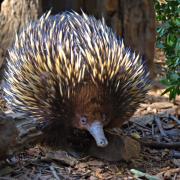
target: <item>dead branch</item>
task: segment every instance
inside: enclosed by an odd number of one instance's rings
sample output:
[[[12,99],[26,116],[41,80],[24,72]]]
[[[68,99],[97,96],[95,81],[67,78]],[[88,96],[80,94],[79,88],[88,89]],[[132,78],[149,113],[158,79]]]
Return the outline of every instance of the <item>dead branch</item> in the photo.
[[[175,142],[167,143],[161,142],[157,142],[150,140],[146,139],[148,138],[143,138],[139,139],[135,138],[132,136],[131,137],[139,142],[144,146],[151,147],[149,148],[162,149],[166,148],[171,149],[180,149],[180,142]]]
[[[166,137],[167,137],[167,136],[163,128],[159,117],[155,116],[154,115],[154,119],[158,127],[161,134],[161,136]]]

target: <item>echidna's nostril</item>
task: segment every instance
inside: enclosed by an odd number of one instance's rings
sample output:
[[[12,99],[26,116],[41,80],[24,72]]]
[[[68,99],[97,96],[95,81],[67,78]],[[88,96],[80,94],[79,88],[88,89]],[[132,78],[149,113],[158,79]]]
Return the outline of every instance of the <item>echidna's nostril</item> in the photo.
[[[100,144],[103,145],[105,144],[105,139],[101,139]]]
[[[105,139],[101,139],[99,143],[100,146],[104,147],[108,145],[108,141]]]

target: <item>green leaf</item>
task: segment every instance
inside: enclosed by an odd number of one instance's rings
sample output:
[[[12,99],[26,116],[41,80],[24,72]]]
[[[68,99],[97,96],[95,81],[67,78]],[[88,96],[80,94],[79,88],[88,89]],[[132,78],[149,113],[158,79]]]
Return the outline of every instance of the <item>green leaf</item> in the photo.
[[[166,1],[167,3],[166,4],[162,4],[160,5],[157,0],[155,0],[156,15],[156,19],[157,19],[159,25],[157,29],[157,41],[156,45],[157,47],[162,49],[163,50],[166,57],[166,66],[167,64],[166,73],[166,78],[162,79],[161,83],[167,86],[166,90],[161,94],[163,95],[167,93],[169,93],[169,99],[171,100],[176,98],[176,96],[180,94],[180,35],[179,37],[180,31],[180,20],[179,16],[180,12],[180,0]]]
[[[170,91],[170,95],[169,98],[170,100],[175,99],[176,95],[176,91],[174,86]]]
[[[168,34],[167,39],[167,43],[169,47],[170,45],[170,47],[175,45],[176,41],[176,39],[175,35],[172,34]]]
[[[178,18],[175,19],[175,24],[178,26],[180,26],[180,19]],[[180,12],[179,11],[179,13],[180,13]]]
[[[157,48],[163,49],[164,47],[164,46],[161,42],[157,42],[156,45]]]
[[[160,28],[157,28],[157,34],[158,32],[160,37],[161,37],[165,35],[166,33],[166,29],[162,27],[158,27]]]
[[[170,85],[170,83],[168,79],[161,79],[160,82],[165,85],[168,86]]]
[[[173,73],[170,75],[170,79],[174,81],[176,81],[180,78],[178,74],[177,73]]]

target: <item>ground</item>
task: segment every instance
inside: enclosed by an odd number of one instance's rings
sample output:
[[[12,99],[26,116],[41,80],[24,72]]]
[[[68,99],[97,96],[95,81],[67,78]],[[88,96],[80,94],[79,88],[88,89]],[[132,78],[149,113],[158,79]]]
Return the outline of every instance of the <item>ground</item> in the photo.
[[[18,153],[14,156],[0,163],[0,179],[21,179],[25,180],[30,179],[40,179],[44,180],[49,179],[88,179],[92,180],[101,179],[152,179],[171,179],[176,180],[180,179],[180,144],[179,146],[180,138],[179,136],[180,132],[180,97],[177,97],[176,102],[170,102],[167,95],[161,96],[164,88],[158,82],[159,78],[162,76],[164,67],[164,58],[163,53],[157,50],[156,57],[155,56],[156,71],[158,74],[155,84],[156,88],[154,88],[148,93],[146,102],[141,105],[134,115],[130,122],[123,126],[123,134],[129,134],[136,139],[141,141],[142,147],[140,154],[136,158],[127,161],[113,162],[109,162],[88,156],[80,159],[75,158],[63,151],[51,151],[47,148],[38,145],[36,146]],[[168,144],[170,145],[168,147],[164,146]]]

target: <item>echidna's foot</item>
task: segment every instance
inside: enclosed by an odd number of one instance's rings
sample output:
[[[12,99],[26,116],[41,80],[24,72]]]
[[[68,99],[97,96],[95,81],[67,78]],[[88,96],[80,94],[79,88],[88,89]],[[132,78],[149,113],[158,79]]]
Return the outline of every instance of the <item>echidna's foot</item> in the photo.
[[[90,157],[91,156],[101,159],[109,161],[130,161],[134,158],[138,158],[140,154],[141,147],[139,143],[135,140],[127,136],[123,135],[113,134],[109,134],[111,133],[107,132],[106,135],[109,141],[108,146],[107,146],[103,148],[97,147],[97,145],[93,142],[90,144],[87,153]]]

